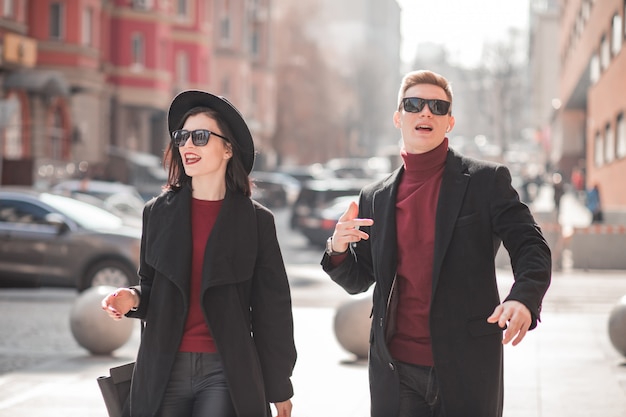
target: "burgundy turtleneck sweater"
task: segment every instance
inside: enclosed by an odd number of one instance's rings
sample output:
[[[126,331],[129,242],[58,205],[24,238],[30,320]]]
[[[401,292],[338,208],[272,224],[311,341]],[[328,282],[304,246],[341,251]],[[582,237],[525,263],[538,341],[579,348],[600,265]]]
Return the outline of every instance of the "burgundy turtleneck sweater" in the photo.
[[[179,348],[180,352],[202,352],[213,353],[217,351],[215,343],[204,317],[200,298],[202,285],[202,274],[206,245],[219,213],[223,200],[210,201],[192,198],[191,205],[192,249],[190,285],[190,304],[183,335]]]
[[[396,204],[396,221],[398,245],[398,263],[397,270],[398,302],[395,333],[388,345],[394,359],[417,365],[434,366],[429,327],[429,313],[432,291],[432,281],[436,211],[442,177],[448,149],[447,137],[438,147],[424,154],[410,154],[403,150],[401,154],[404,162],[404,173],[399,183]]]

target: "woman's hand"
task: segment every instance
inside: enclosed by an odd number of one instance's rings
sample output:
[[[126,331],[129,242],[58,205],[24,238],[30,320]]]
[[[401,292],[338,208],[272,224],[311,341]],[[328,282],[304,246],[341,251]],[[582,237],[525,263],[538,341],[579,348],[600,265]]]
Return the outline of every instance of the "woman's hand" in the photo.
[[[102,309],[106,311],[110,317],[115,320],[119,320],[133,308],[136,308],[139,304],[139,297],[136,291],[126,288],[118,288],[118,289],[104,298],[101,303]]]
[[[292,405],[291,401],[289,400],[282,402],[274,403],[274,405],[278,413],[276,417],[291,417]]]

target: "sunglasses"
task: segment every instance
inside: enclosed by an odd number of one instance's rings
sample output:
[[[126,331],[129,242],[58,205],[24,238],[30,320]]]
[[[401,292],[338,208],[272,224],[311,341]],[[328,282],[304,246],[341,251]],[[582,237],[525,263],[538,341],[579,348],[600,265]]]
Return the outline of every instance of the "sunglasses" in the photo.
[[[184,145],[191,135],[192,142],[194,146],[206,146],[212,134],[230,142],[229,139],[221,135],[206,129],[200,129],[189,131],[181,129],[182,130],[176,130],[171,133],[172,144],[176,147],[180,147]]]
[[[432,114],[437,115],[444,115],[448,114],[450,109],[451,103],[448,101],[437,99],[426,99],[415,97],[406,97],[402,99],[402,104],[406,112],[417,113],[421,112],[427,103]]]

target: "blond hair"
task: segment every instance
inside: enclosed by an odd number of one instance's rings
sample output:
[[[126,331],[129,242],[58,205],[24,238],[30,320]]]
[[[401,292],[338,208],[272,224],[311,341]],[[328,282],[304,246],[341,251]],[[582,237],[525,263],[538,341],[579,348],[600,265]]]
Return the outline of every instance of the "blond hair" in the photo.
[[[448,99],[452,104],[453,95],[451,83],[446,78],[441,75],[429,70],[416,70],[408,73],[403,77],[398,95],[398,109],[399,109],[406,92],[412,86],[420,84],[430,84],[441,87],[445,92]]]

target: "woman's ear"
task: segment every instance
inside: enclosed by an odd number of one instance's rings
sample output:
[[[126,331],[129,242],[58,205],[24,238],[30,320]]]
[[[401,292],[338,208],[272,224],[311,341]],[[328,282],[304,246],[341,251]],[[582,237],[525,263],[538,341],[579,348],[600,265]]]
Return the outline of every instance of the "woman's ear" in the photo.
[[[227,143],[225,147],[224,155],[224,159],[228,159],[232,158],[233,155],[232,146],[230,143]]]

